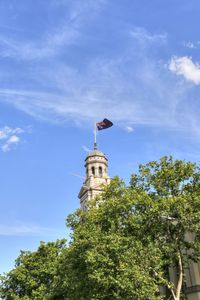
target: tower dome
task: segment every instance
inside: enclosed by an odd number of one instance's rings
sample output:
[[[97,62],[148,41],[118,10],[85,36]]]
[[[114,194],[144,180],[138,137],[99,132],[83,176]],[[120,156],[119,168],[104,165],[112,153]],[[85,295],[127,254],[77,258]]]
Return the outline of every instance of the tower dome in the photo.
[[[86,157],[98,156],[105,157],[105,154],[99,150],[97,149],[92,150],[94,151],[89,152],[88,156]]]

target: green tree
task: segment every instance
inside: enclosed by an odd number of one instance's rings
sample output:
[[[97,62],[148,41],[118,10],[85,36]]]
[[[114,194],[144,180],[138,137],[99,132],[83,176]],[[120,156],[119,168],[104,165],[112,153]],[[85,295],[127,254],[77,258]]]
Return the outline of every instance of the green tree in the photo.
[[[172,159],[172,157],[164,157],[158,162],[154,161],[139,167],[139,173],[132,176],[130,186],[126,186],[116,178],[111,182],[102,195],[90,203],[88,213],[79,211],[68,218],[68,224],[73,230],[72,240],[69,250],[64,254],[60,274],[71,274],[65,279],[66,286],[62,284],[62,288],[68,292],[68,299],[106,299],[162,299],[158,291],[160,285],[167,286],[174,300],[184,299],[183,286],[185,269],[187,268],[189,259],[195,261],[199,260],[200,246],[199,242],[200,230],[200,176],[199,167],[192,163]],[[167,272],[170,267],[177,271],[177,284],[169,280]],[[188,240],[188,235],[193,238]]]
[[[127,300],[134,299],[143,300],[148,300],[160,299],[159,292],[159,284],[165,284],[161,273],[161,253],[158,247],[150,239],[144,244],[143,240],[138,238],[138,232],[143,223],[140,215],[135,214],[135,206],[139,203],[148,200],[145,192],[135,191],[127,187],[117,178],[115,178],[100,197],[91,202],[88,212],[83,212],[79,210],[72,215],[68,217],[68,225],[73,229],[72,240],[69,249],[65,250],[60,261],[59,274],[62,274],[56,285],[58,290],[63,290],[63,294],[67,295],[66,299],[73,300]]]
[[[16,300],[20,299],[25,300],[44,300],[49,298],[51,294],[54,287],[53,283],[56,277],[56,267],[59,257],[61,253],[66,247],[66,240],[58,240],[55,242],[51,242],[47,243],[41,242],[39,247],[36,251],[32,252],[28,251],[22,251],[17,259],[16,258],[15,268],[5,275],[1,276],[1,280],[0,295],[2,299],[11,300]]]
[[[130,185],[126,186],[120,179],[114,178],[101,195],[89,203],[89,208],[87,212],[78,210],[67,218],[67,225],[71,227],[72,231],[70,243],[67,247],[65,241],[58,241],[54,243],[41,244],[36,252],[22,252],[16,262],[16,267],[1,279],[1,297],[6,300],[122,300],[149,300],[164,299],[159,290],[159,286],[166,286],[174,300],[184,299],[183,286],[185,269],[187,268],[189,260],[198,261],[200,257],[200,168],[195,164],[178,160],[174,160],[170,157],[164,157],[158,162],[154,161],[140,166],[137,174],[132,175]],[[168,268],[176,268],[177,276],[177,283],[171,282],[167,275]]]
[[[162,255],[161,257],[163,266],[167,270],[169,267],[174,268],[177,273],[177,285],[169,281],[167,285],[172,295],[174,300],[178,300],[185,296],[181,293],[183,288],[184,276],[185,270],[188,266],[189,259],[195,262],[200,259],[200,244],[199,240],[200,234],[200,169],[196,164],[179,160],[173,160],[172,157],[163,157],[159,162],[153,161],[145,165],[140,165],[138,174],[132,176],[131,182],[131,186],[134,191],[144,191],[149,196],[148,201],[144,201],[138,204],[135,211],[143,217],[143,225],[140,231],[141,239],[147,240],[145,234],[148,231],[148,236],[155,245],[160,248]]]

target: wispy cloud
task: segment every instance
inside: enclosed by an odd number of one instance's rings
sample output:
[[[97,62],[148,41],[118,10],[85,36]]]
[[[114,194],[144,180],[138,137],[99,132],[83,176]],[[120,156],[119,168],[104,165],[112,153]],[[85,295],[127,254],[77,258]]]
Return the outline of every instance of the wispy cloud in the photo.
[[[199,85],[200,83],[200,65],[197,63],[195,63],[193,62],[191,57],[183,56],[185,57],[173,57],[170,62],[169,66],[169,70],[174,73],[178,75],[182,75],[185,79],[192,82],[197,85]]]
[[[9,151],[20,142],[20,134],[24,133],[24,130],[18,127],[16,128],[12,128],[8,126],[4,126],[3,128],[0,128],[0,139],[1,149],[3,152],[7,152]]]
[[[128,133],[130,133],[134,131],[134,128],[131,126],[126,126],[125,129]]]
[[[166,33],[158,34],[150,34],[148,31],[141,27],[134,27],[130,32],[130,34],[131,36],[142,44],[146,46],[150,44],[148,43],[151,43],[155,45],[155,43],[162,44],[168,43],[167,42],[167,35]]]
[[[186,41],[188,42],[185,41],[181,43],[183,44],[182,45],[186,48],[192,49],[196,49],[200,48],[200,41],[196,41],[192,42],[193,41]]]
[[[0,56],[6,58],[4,57],[9,57],[14,58],[18,60],[45,60],[51,57],[57,56],[59,54],[64,52],[67,47],[77,43],[77,40],[81,39],[82,35],[81,31],[84,24],[88,22],[88,20],[92,18],[105,2],[105,0],[100,0],[83,2],[78,0],[79,1],[53,1],[52,5],[64,6],[63,12],[66,10],[65,17],[60,20],[54,27],[42,33],[40,38],[34,39],[31,34],[32,39],[29,39],[27,34],[27,38],[16,38],[3,34],[0,35]],[[88,11],[90,12],[88,15]]]
[[[161,50],[165,51],[168,46],[168,38],[166,32],[157,34],[149,32],[143,28],[133,26],[119,36],[122,40],[120,48],[110,55],[92,55],[84,60],[84,53],[81,64],[70,63],[66,60],[53,60],[32,66],[31,71],[27,66],[26,80],[29,80],[29,88],[22,88],[28,85],[16,84],[15,89],[8,84],[0,89],[0,101],[8,103],[36,118],[53,122],[70,122],[91,124],[96,120],[108,117],[124,129],[124,122],[132,126],[139,125],[163,127],[177,130],[189,128],[193,130],[195,120],[195,128],[199,124],[194,111],[192,118],[187,108],[189,104],[187,98],[189,86],[172,76],[171,72],[184,75],[198,84],[199,80],[198,65],[193,63],[188,57],[185,61],[175,58],[171,59],[170,66],[166,67],[167,61],[161,60],[157,53]],[[50,45],[57,45],[62,52],[67,50],[66,44],[68,40],[65,36],[70,28],[81,36],[82,41],[88,42],[88,37],[85,33],[81,24],[86,24],[89,8],[94,14],[101,9],[101,5],[106,1],[88,2],[83,4],[78,1],[80,6],[74,5],[70,13],[69,26],[64,26],[64,34],[61,30],[56,33],[48,34],[44,40],[48,49]],[[190,70],[190,74],[186,76],[185,63]],[[29,52],[33,51],[33,56],[37,57],[33,46]],[[82,49],[82,44],[79,39],[79,53]],[[183,113],[188,123],[182,120]],[[15,76],[22,73],[17,69]],[[94,38],[89,43],[96,42]],[[38,51],[42,54],[40,46]],[[193,120],[191,126],[187,125]],[[12,74],[7,75],[12,78]]]
[[[16,128],[12,128],[8,126],[4,126],[3,128],[0,128],[0,139],[5,139],[9,138],[10,135],[19,134],[23,133],[24,131],[24,130],[18,127]]]
[[[0,236],[55,236],[53,237],[58,236],[62,234],[66,234],[63,229],[59,229],[44,227],[36,225],[19,223],[19,222],[13,225],[4,225],[0,224]]]
[[[86,152],[90,152],[92,150],[87,147],[88,146],[83,145],[82,144],[82,149]]]
[[[0,36],[0,45],[1,47],[0,56],[5,57],[13,57],[17,59],[28,60],[32,60],[45,59],[55,55],[59,52],[62,46],[71,44],[75,41],[78,36],[78,31],[74,28],[71,27],[66,30],[67,24],[63,24],[59,29],[55,30],[55,32],[51,34],[50,33],[41,40],[35,42],[27,41],[21,41],[17,40],[4,36]]]
[[[113,58],[100,58],[91,59],[83,69],[78,71],[75,67],[70,67],[67,65],[56,65],[48,66],[48,71],[42,67],[37,69],[37,75],[40,82],[44,82],[57,92],[48,93],[40,91],[0,89],[0,100],[8,102],[37,118],[41,118],[47,120],[65,121],[71,119],[93,122],[106,116],[116,122],[120,123],[124,121],[135,124],[167,126],[171,127],[177,124],[174,112],[177,94],[181,92],[182,87],[177,87],[175,83],[169,77],[163,63],[149,56],[150,49],[162,46],[163,40],[166,40],[165,35],[151,35],[147,30],[136,28],[132,28],[129,38],[129,48],[126,44],[123,52]],[[168,104],[165,100],[167,96]]]

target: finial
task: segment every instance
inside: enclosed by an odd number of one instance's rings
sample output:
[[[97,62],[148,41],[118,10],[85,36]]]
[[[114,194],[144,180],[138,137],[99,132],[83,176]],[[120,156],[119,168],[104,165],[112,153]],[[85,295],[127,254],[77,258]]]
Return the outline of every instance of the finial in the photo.
[[[98,143],[94,142],[94,150],[97,150],[97,144]]]

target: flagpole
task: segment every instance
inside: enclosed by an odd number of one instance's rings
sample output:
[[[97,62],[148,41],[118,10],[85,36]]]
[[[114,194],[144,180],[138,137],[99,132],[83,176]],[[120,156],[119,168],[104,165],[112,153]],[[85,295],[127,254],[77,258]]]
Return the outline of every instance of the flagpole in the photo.
[[[94,150],[98,149],[97,148],[97,138],[96,135],[97,137],[96,123],[95,121],[94,126]]]

